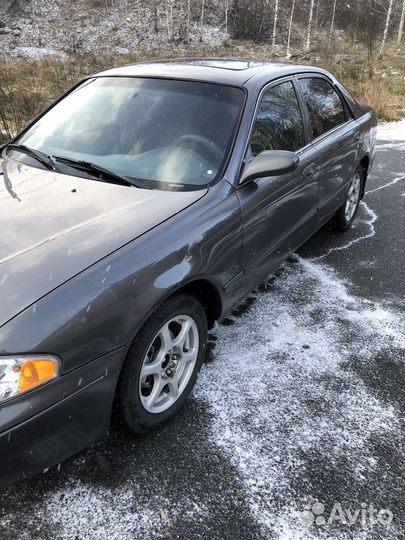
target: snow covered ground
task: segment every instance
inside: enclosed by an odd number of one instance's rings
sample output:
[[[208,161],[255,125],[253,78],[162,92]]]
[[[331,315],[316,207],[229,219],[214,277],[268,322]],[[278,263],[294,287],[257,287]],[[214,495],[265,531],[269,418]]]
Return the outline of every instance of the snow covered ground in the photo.
[[[405,349],[405,316],[387,304],[367,300],[352,294],[350,284],[341,279],[338,273],[320,261],[334,250],[344,250],[373,236],[378,215],[369,207],[367,195],[361,210],[362,234],[314,259],[291,258],[277,274],[256,294],[247,314],[217,329],[216,362],[205,367],[197,389],[197,397],[209,403],[213,413],[211,437],[236,467],[245,484],[252,513],[263,528],[263,533],[282,539],[329,537],[334,534],[342,538],[353,538],[350,528],[346,534],[332,528],[309,528],[299,520],[302,511],[315,502],[330,504],[346,498],[339,485],[356,486],[358,495],[367,490],[367,484],[374,470],[382,466],[374,452],[375,441],[391,440],[401,447],[403,435],[403,420],[394,406],[376,397],[361,376],[380,360],[381,364],[388,358],[402,369]],[[313,456],[318,456],[323,469],[335,469],[344,464],[345,478],[331,478],[331,500],[318,501],[316,473],[303,491],[300,485],[313,464]],[[399,122],[382,124],[378,129],[378,149],[405,149],[405,120]],[[366,524],[356,530],[356,538],[372,538],[376,524]],[[405,180],[405,170],[391,180],[370,190],[370,194]],[[393,523],[389,535],[390,539],[401,535]]]
[[[404,454],[403,395],[405,320],[402,297],[395,296],[387,278],[383,295],[376,299],[371,282],[360,288],[359,271],[370,264],[364,253],[380,258],[384,256],[375,243],[380,230],[390,217],[381,213],[399,200],[395,195],[387,199],[392,190],[404,189],[403,153],[405,149],[405,121],[379,127],[377,163],[355,226],[347,236],[333,238],[315,252],[292,256],[277,273],[255,291],[211,335],[213,354],[203,367],[192,400],[179,419],[149,441],[121,440],[103,445],[96,461],[102,473],[96,473],[91,450],[61,466],[61,473],[52,470],[38,479],[5,490],[0,518],[0,537],[37,538],[109,540],[185,538],[236,539],[368,539],[398,538],[404,533],[400,495],[403,490],[401,462]],[[387,512],[376,522],[358,517],[352,525],[337,519],[325,524],[335,504],[354,515],[371,507],[392,512],[392,522],[386,523]],[[388,267],[404,260],[394,249],[391,260],[384,261]],[[396,152],[396,161],[387,161]],[[392,238],[396,232],[394,216]]]

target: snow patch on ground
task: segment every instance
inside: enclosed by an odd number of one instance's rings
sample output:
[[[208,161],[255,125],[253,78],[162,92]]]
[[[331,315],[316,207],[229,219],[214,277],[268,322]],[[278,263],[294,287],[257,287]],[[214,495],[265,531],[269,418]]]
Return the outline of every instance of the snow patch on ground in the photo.
[[[405,145],[405,118],[400,121],[394,122],[385,122],[378,125],[377,132],[377,141],[376,143],[377,151],[388,150],[401,150]]]
[[[51,56],[56,57],[60,59],[67,59],[68,55],[60,51],[48,48],[33,47],[34,46],[29,46],[25,47],[17,47],[14,51],[15,56],[25,58],[39,59]]]
[[[404,143],[405,141],[405,118],[400,121],[394,122],[386,122],[378,124],[377,133],[377,140],[384,141],[391,141],[396,142],[400,141]]]
[[[87,484],[78,480],[67,481],[62,487],[52,492],[48,497],[34,508],[35,523],[39,525],[38,530],[50,531],[50,537],[65,540],[119,540],[163,538],[179,516],[199,521],[206,516],[206,509],[192,500],[181,499],[168,501],[158,496],[145,498],[143,487],[129,480],[127,485],[111,488],[106,488]],[[20,538],[34,538],[35,525],[28,527],[26,535]],[[7,520],[12,524],[12,519],[8,515]],[[3,521],[3,527],[7,524]]]
[[[318,459],[320,468],[338,471],[341,463],[345,463],[346,481],[366,485],[368,472],[378,463],[370,442],[381,438],[401,441],[398,413],[393,406],[376,398],[351,366],[365,365],[395,348],[405,349],[403,318],[386,306],[355,297],[349,292],[349,286],[327,267],[315,262],[297,258],[295,264],[286,264],[280,276],[269,281],[269,294],[258,294],[247,316],[233,320],[234,324],[216,328],[215,362],[204,367],[196,391],[197,397],[209,405],[212,411],[211,438],[238,470],[245,485],[250,508],[256,520],[261,523],[266,536],[270,534],[281,539],[313,538],[324,536],[317,528],[308,529],[300,523],[299,514],[317,496],[315,471],[311,470]],[[339,531],[338,538],[352,538],[353,531]],[[364,528],[358,537],[371,533]],[[323,531],[330,535],[331,529]]]

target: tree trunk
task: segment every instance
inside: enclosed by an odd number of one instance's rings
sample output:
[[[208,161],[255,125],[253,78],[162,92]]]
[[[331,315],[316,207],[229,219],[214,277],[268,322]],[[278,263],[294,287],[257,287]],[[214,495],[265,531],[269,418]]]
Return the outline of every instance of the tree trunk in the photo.
[[[171,41],[172,39],[172,20],[170,19],[169,10],[169,1],[171,2],[172,0],[166,0],[165,4],[166,18],[167,32],[168,36],[168,40]]]
[[[405,15],[405,0],[404,0],[402,8],[402,10],[399,28],[398,32],[397,43],[397,47],[399,47],[401,43],[403,32],[404,23]]]
[[[389,3],[384,31],[382,40],[380,48],[379,57],[382,58],[384,53],[384,49],[386,44],[389,27],[392,10],[393,2],[393,0],[390,0]]]
[[[336,10],[336,0],[334,0],[332,14],[330,30],[329,34],[329,38],[331,37],[334,27],[335,16]]]
[[[188,41],[189,37],[190,21],[190,0],[187,0],[187,6],[186,23],[186,38]]]
[[[157,35],[159,33],[158,16],[158,1],[160,0],[154,0],[153,11],[154,30]]]
[[[278,12],[279,4],[279,0],[275,0],[274,17],[273,31],[272,38],[272,52],[274,52],[275,48],[275,43],[277,26]]]
[[[316,4],[316,8],[315,23],[315,27],[318,27],[319,19],[319,13],[320,1],[318,0]]]
[[[314,0],[311,0],[310,7],[308,25],[307,38],[305,46],[305,52],[309,51],[310,47],[311,37],[312,24],[313,16],[314,4]]]
[[[287,46],[287,50],[286,54],[287,58],[289,58],[291,54],[290,51],[290,43],[291,37],[292,25],[295,7],[295,0],[292,0],[292,4],[290,17],[289,24],[288,33]]]
[[[201,9],[200,26],[200,40],[202,41],[203,28],[204,22],[204,16],[205,4],[205,0],[202,0]]]
[[[224,0],[224,4],[225,22],[225,32],[228,33],[228,20],[229,4],[229,0]]]

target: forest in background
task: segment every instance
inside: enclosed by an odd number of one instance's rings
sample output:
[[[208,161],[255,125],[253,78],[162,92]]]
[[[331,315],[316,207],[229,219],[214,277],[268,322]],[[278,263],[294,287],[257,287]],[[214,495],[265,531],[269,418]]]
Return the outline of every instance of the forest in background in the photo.
[[[403,36],[405,0],[157,0],[2,0],[4,6],[0,14],[0,138],[8,139],[53,100],[85,75],[105,67],[140,61],[191,56],[204,57],[252,58],[313,64],[328,68],[347,85],[359,100],[373,106],[381,119],[396,120],[404,115],[404,71]]]

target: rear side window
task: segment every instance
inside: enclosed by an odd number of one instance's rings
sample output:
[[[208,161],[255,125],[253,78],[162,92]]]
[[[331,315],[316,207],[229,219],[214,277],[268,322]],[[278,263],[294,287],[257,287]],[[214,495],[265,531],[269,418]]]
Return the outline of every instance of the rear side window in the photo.
[[[337,93],[329,83],[325,79],[315,78],[302,78],[298,80],[308,107],[313,136],[315,138],[345,122],[346,118],[343,104],[341,99]]]
[[[282,150],[295,151],[305,145],[304,128],[298,100],[291,80],[272,87],[265,92],[260,103],[251,138],[251,151],[254,157],[264,150]]]

